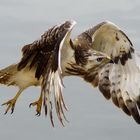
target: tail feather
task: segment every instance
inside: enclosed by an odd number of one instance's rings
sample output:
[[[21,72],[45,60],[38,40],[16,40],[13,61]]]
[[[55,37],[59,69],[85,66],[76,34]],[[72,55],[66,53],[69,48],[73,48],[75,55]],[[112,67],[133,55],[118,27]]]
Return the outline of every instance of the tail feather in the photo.
[[[8,85],[8,86],[12,84],[11,82],[13,82],[9,79],[11,79],[11,76],[13,76],[17,68],[17,64],[13,64],[5,68],[0,70],[0,84]]]

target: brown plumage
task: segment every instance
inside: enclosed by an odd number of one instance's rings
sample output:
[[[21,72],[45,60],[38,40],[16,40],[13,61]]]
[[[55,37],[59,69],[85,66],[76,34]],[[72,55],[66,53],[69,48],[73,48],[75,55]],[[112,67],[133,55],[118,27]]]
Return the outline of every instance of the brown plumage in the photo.
[[[30,106],[36,106],[36,110],[38,117],[41,113],[42,104],[44,108],[45,115],[49,115],[53,127],[54,126],[53,117],[53,104],[52,99],[54,97],[54,102],[57,116],[63,126],[63,119],[67,120],[64,113],[64,110],[67,110],[63,97],[62,92],[63,85],[62,78],[65,76],[75,75],[89,79],[91,77],[86,74],[90,73],[93,74],[95,68],[96,70],[100,69],[110,61],[110,57],[103,53],[94,50],[89,46],[83,47],[85,46],[76,45],[70,38],[70,34],[75,24],[75,21],[67,21],[59,25],[54,26],[42,35],[40,39],[33,42],[23,47],[22,51],[23,55],[20,62],[16,64],[10,66],[0,71],[0,83],[2,84],[16,86],[20,89],[19,90],[14,98],[4,103],[3,105],[8,105],[5,114],[11,109],[11,113],[13,113],[16,102],[23,90],[31,86],[41,86],[40,96],[38,100],[30,104]]]
[[[64,76],[68,76],[73,75],[81,77],[87,82],[91,83],[94,87],[98,87],[106,99],[110,99],[111,97],[113,103],[118,107],[122,109],[126,114],[133,117],[136,122],[140,124],[140,117],[139,113],[140,103],[140,87],[139,83],[140,79],[140,73],[139,56],[136,54],[132,43],[125,33],[122,31],[115,25],[109,22],[105,22],[101,23],[96,26],[85,31],[72,41],[70,38],[70,34],[76,22],[72,21],[67,21],[59,25],[54,26],[42,35],[40,39],[34,42],[23,47],[22,52],[23,52],[23,56],[20,62],[16,64],[10,66],[0,71],[0,83],[10,86],[10,85],[19,87],[19,91],[14,98],[3,104],[8,106],[5,112],[6,114],[11,108],[11,113],[13,113],[16,101],[22,91],[30,86],[41,86],[41,91],[40,96],[38,100],[30,104],[30,106],[36,106],[37,115],[41,115],[41,108],[43,103],[45,114],[49,114],[52,125],[54,126],[53,117],[53,112],[52,91],[54,91],[54,101],[55,105],[56,113],[63,126],[63,118],[66,120],[64,109],[67,110],[62,94],[62,90],[63,84],[62,79]]]
[[[87,47],[88,46],[98,51],[105,53],[110,56],[114,63],[105,65],[103,69],[98,70],[94,69],[94,73],[96,73],[96,75],[91,75],[91,73],[89,73],[89,78],[83,78],[88,82],[90,82],[94,87],[94,85],[98,86],[99,90],[101,91],[105,98],[109,100],[111,98],[113,103],[118,107],[122,109],[127,115],[132,116],[137,123],[140,124],[140,115],[138,110],[139,108],[140,98],[140,83],[139,85],[140,77],[140,67],[139,63],[140,59],[139,55],[136,54],[132,43],[125,33],[118,27],[114,24],[110,22],[102,22],[96,26],[87,30],[79,35],[75,40],[75,44],[80,44]]]
[[[41,36],[41,39],[34,42],[23,47],[22,52],[23,52],[23,56],[21,60],[18,64],[11,66],[8,67],[0,72],[4,74],[1,77],[0,83],[3,84],[17,86],[19,87],[19,91],[13,99],[3,104],[4,105],[8,104],[8,106],[5,113],[9,111],[10,107],[13,114],[15,104],[17,99],[21,93],[24,89],[30,86],[37,86],[41,85],[41,92],[39,100],[32,103],[29,105],[37,106],[36,111],[39,116],[41,113],[42,101],[45,109],[45,114],[49,113],[50,118],[53,126],[52,109],[52,103],[50,97],[51,91],[54,86],[55,94],[55,104],[58,117],[62,124],[63,124],[62,119],[62,115],[65,119],[63,108],[63,107],[66,109],[63,98],[62,93],[62,88],[61,71],[60,64],[59,60],[61,56],[60,51],[61,48],[64,43],[65,39],[69,33],[72,29],[75,23],[74,21],[67,21],[62,24],[51,28]]]
[[[53,117],[53,112],[52,107],[54,106],[52,100],[52,93],[54,96],[54,102],[57,115],[62,125],[64,126],[63,119],[67,120],[66,119],[64,112],[66,108],[62,94],[63,83],[62,80],[63,77],[73,75],[81,77],[87,82],[91,83],[94,87],[98,87],[106,99],[112,99],[112,101],[115,105],[123,110],[127,115],[132,116],[137,123],[140,124],[140,116],[139,112],[140,106],[140,83],[139,85],[140,77],[140,56],[136,54],[132,43],[125,33],[118,27],[112,23],[106,22],[101,23],[94,27],[87,30],[79,35],[73,40],[70,38],[71,32],[75,24],[75,21],[67,21],[59,25],[54,26],[42,35],[40,39],[34,42],[23,47],[22,51],[23,55],[21,61],[18,63],[10,66],[0,71],[0,84],[11,85],[19,87],[19,91],[14,98],[3,104],[8,106],[5,112],[6,114],[11,108],[11,113],[13,113],[16,101],[23,90],[31,86],[41,86],[41,91],[40,96],[38,100],[30,104],[30,106],[36,106],[37,115],[41,114],[42,103],[44,107],[45,115],[49,114],[50,119],[53,126],[54,126]]]

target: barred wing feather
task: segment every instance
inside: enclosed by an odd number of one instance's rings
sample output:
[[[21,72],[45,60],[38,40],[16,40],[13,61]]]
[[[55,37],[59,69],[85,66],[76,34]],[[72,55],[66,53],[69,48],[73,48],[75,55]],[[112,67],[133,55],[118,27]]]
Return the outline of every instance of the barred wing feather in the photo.
[[[140,57],[136,52],[131,41],[130,40],[122,30],[117,26],[110,22],[104,22],[84,32],[77,37],[76,40],[77,43],[83,43],[88,44],[89,40],[93,40],[92,41],[91,47],[96,50],[105,53],[111,57],[114,62],[113,64],[108,64],[100,71],[98,71],[98,80],[93,78],[93,82],[94,80],[98,81],[98,86],[100,90],[106,98],[106,99],[110,99],[111,98],[114,104],[120,108],[127,114],[131,116],[132,115],[136,122],[140,124],[140,117],[139,113],[140,105]]]

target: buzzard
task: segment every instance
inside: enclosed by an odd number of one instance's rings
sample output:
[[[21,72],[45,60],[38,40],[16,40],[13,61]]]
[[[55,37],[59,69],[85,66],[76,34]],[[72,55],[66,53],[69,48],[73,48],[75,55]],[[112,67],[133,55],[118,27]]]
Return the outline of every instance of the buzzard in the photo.
[[[7,105],[6,114],[11,108],[11,113],[13,113],[16,101],[23,90],[31,86],[41,86],[40,96],[38,100],[30,104],[30,106],[36,106],[37,115],[40,115],[42,106],[44,107],[45,115],[49,114],[52,126],[54,126],[52,111],[53,111],[52,107],[55,106],[57,117],[64,126],[63,119],[67,120],[64,113],[64,109],[67,110],[62,94],[63,82],[63,77],[68,76],[74,75],[83,78],[86,82],[91,83],[94,87],[98,87],[101,92],[107,100],[111,98],[114,104],[118,107],[122,109],[127,115],[132,116],[137,123],[140,124],[140,117],[138,109],[140,109],[140,86],[139,82],[140,74],[139,55],[137,55],[130,40],[127,36],[119,27],[114,24],[110,22],[103,22],[87,30],[79,35],[73,40],[72,40],[70,36],[73,28],[76,23],[75,21],[67,21],[59,25],[54,26],[44,33],[39,40],[34,41],[34,42],[23,47],[22,51],[23,55],[20,61],[16,64],[11,65],[1,70],[0,71],[0,83],[10,86],[10,85],[19,87],[19,91],[14,98],[2,104]]]

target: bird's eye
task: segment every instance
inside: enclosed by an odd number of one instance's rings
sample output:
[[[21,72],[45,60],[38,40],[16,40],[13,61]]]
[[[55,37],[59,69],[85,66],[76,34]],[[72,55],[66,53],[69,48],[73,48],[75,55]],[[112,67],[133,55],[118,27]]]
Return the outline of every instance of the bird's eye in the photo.
[[[104,59],[102,58],[98,58],[96,59],[98,63],[99,62],[100,62]]]

